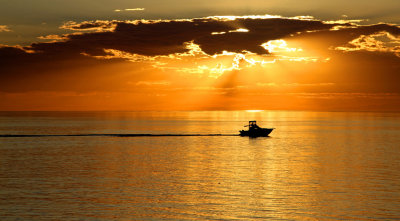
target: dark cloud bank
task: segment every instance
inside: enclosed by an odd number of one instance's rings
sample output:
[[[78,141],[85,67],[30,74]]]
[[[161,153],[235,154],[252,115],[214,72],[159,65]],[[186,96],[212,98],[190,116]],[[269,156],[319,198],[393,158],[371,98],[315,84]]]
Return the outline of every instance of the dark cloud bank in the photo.
[[[82,70],[93,67],[109,66],[115,64],[120,64],[128,62],[123,59],[100,60],[91,56],[106,56],[104,49],[114,49],[130,53],[151,56],[187,52],[184,43],[192,41],[200,46],[205,53],[211,55],[226,51],[237,52],[248,51],[259,54],[269,54],[260,45],[270,40],[286,38],[293,36],[318,39],[326,42],[326,50],[330,47],[342,46],[361,35],[368,35],[384,31],[396,36],[400,35],[400,28],[394,25],[384,24],[361,26],[349,23],[327,23],[311,19],[267,18],[252,19],[248,18],[238,18],[231,20],[206,18],[202,19],[162,21],[124,22],[118,21],[99,21],[79,23],[67,23],[61,28],[83,31],[91,30],[91,32],[76,33],[67,36],[66,40],[56,42],[40,43],[35,43],[27,47],[14,47],[6,46],[0,47],[0,91],[7,92],[24,92],[32,90],[99,90],[107,88],[105,82],[77,85],[76,81],[90,81],[94,78],[111,79],[114,72],[99,71],[96,75],[87,75]],[[360,51],[347,53],[337,51],[333,54],[345,54],[346,59],[357,61],[359,63],[347,65],[349,75],[353,74],[357,76],[354,80],[363,80],[362,71],[369,66],[368,62],[363,67],[363,61],[374,63],[381,86],[380,89],[384,89],[387,83],[390,92],[400,92],[398,86],[390,86],[394,80],[400,80],[399,58],[392,53]],[[250,32],[228,32],[240,28],[246,29]],[[337,30],[331,29],[338,25],[350,27]],[[225,32],[225,34],[212,35],[213,32]],[[358,59],[353,59],[355,55]],[[370,76],[364,78],[374,78]]]

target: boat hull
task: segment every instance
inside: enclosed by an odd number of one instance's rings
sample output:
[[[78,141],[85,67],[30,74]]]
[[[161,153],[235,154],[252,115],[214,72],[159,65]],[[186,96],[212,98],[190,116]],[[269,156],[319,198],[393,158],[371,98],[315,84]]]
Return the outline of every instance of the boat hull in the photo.
[[[251,130],[246,130],[248,131],[242,130],[238,132],[240,132],[240,136],[258,137],[265,137],[269,136],[269,135],[273,130],[273,128],[259,128],[261,129]]]

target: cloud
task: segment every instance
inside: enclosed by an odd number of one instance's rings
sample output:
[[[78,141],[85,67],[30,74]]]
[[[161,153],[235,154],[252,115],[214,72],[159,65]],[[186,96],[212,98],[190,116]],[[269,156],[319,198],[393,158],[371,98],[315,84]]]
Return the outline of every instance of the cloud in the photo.
[[[101,47],[107,49],[114,49],[144,55],[165,55],[173,53],[181,53],[186,50],[183,46],[184,42],[193,41],[201,47],[204,52],[210,55],[221,53],[225,51],[240,52],[244,50],[260,54],[265,54],[269,52],[260,46],[264,42],[285,37],[289,35],[304,31],[321,30],[333,28],[334,24],[325,24],[320,21],[290,18],[236,17],[212,17],[197,19],[167,20],[112,21],[105,21],[101,20],[78,23],[71,21],[64,24],[61,28],[65,29],[83,31],[95,31],[99,33],[87,33],[80,35],[71,36],[69,40],[65,44],[72,43],[81,44],[84,48],[89,46],[94,47]],[[213,35],[210,33],[226,33],[222,36],[218,35]],[[245,36],[246,40],[242,40]]]
[[[261,55],[288,49],[280,39],[313,31],[327,33],[332,36],[336,34],[343,36],[354,35],[348,32],[370,33],[368,29],[381,30],[388,29],[388,33],[398,31],[399,27],[387,25],[364,26],[347,25],[353,29],[344,29],[335,32],[330,29],[338,24],[332,22],[328,24],[322,21],[318,21],[309,16],[301,17],[285,18],[277,16],[263,16],[216,16],[198,19],[152,20],[119,21],[115,20],[109,21],[104,20],[86,21],[79,23],[72,21],[64,23],[60,28],[77,31],[90,31],[62,36],[51,35],[39,37],[43,39],[55,39],[64,41],[51,44],[47,43],[36,43],[24,48],[34,51],[45,53],[51,53],[55,51],[96,56],[104,56],[108,54],[104,50],[113,50],[146,56],[170,55],[176,53],[183,53],[191,50],[184,45],[188,42],[192,42],[200,47],[203,52],[209,55],[221,54],[225,51],[239,53],[246,51]],[[340,24],[345,23],[340,20]]]
[[[386,52],[393,53],[400,57],[400,35],[396,36],[386,31],[382,31],[380,32],[368,35],[362,35],[348,42],[347,46],[339,46],[334,49],[346,52],[351,52],[363,50],[373,52]]]
[[[8,26],[4,25],[0,25],[0,32],[10,32],[11,31]]]
[[[272,53],[273,52],[289,52],[302,51],[302,49],[294,48],[289,48],[286,42],[282,39],[277,39],[279,40],[271,40],[265,43],[261,44],[261,47],[265,48],[268,51]]]
[[[129,11],[143,11],[146,9],[144,8],[130,8],[126,9],[117,9],[113,10],[116,12]]]
[[[316,32],[304,32],[297,36],[302,38],[313,42],[313,44],[328,48],[329,46],[333,49],[339,46],[343,46],[347,44],[353,40],[363,35],[367,36],[382,32],[386,32],[392,35],[396,36],[400,35],[400,27],[396,25],[390,24],[386,24],[380,23],[382,24],[362,25],[353,25],[344,27],[339,29],[323,30]],[[321,41],[316,41],[316,40],[324,39]],[[296,36],[292,37],[296,38]]]
[[[45,36],[39,36],[38,39],[45,40],[53,40],[54,42],[59,41],[67,40],[69,38],[65,36],[55,35],[47,35]]]
[[[220,80],[222,88],[236,88],[242,84],[234,79],[241,79],[242,73],[253,76],[253,80],[277,73],[282,74],[276,78],[294,78],[291,87],[295,87],[294,82],[301,88],[332,88],[320,82],[303,82],[298,79],[314,79],[313,75],[320,75],[323,82],[331,82],[336,85],[343,85],[343,78],[350,82],[343,90],[356,90],[350,86],[359,81],[371,82],[378,73],[383,72],[379,81],[374,81],[376,85],[366,87],[362,90],[383,90],[398,92],[400,89],[392,82],[398,82],[398,58],[392,55],[398,51],[397,41],[400,28],[394,25],[383,24],[362,26],[341,21],[337,23],[320,21],[309,16],[286,18],[279,16],[215,16],[204,18],[165,20],[108,21],[104,20],[77,22],[70,21],[62,25],[62,29],[79,31],[72,34],[41,36],[39,39],[58,40],[54,42],[35,43],[25,47],[0,46],[0,90],[10,92],[40,90],[70,90],[74,91],[127,90],[139,86],[158,86],[147,82],[172,82],[161,86],[167,87],[176,84],[177,79],[183,84],[187,84],[184,79],[189,73],[192,87],[205,87],[199,82]],[[309,54],[307,50],[292,44],[291,38],[310,42],[328,55]],[[309,70],[308,63],[325,68]],[[346,27],[336,30],[331,29],[339,25]],[[341,53],[345,47],[349,53]],[[347,72],[348,76],[344,77],[340,74]],[[282,81],[276,84],[283,85]],[[370,63],[364,67],[365,62]],[[338,50],[327,50],[331,48]]]
[[[212,32],[211,35],[217,35],[222,34],[226,34],[226,32]]]
[[[237,32],[249,32],[249,30],[244,28],[239,28],[239,29],[227,31],[230,33]]]
[[[116,21],[109,21],[101,20],[97,20],[95,21],[86,21],[79,23],[72,21],[67,22],[60,26],[61,29],[73,30],[76,31],[76,30],[83,31],[109,31],[113,30],[116,26]]]

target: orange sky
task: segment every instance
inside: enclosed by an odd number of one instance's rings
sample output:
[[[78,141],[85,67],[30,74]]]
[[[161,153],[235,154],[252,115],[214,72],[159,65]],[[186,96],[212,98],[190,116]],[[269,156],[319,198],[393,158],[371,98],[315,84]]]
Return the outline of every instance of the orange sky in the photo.
[[[354,111],[400,111],[400,88],[398,84],[400,77],[400,26],[392,24],[360,24],[361,21],[347,20],[325,21],[308,16],[301,17],[263,16],[218,16],[195,19],[126,21],[106,20],[64,23],[60,28],[70,30],[71,34],[44,36],[45,42],[22,46],[0,46],[0,110],[230,110],[262,109]]]

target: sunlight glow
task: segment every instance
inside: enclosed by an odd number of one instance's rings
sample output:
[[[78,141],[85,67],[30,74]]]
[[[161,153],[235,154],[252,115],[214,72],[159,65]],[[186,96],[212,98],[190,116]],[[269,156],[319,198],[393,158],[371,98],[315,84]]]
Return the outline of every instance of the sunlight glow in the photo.
[[[289,48],[285,40],[281,39],[277,40],[271,40],[267,42],[262,44],[261,46],[269,52],[271,53],[278,52],[297,52],[302,51],[302,49],[294,48]]]
[[[240,28],[235,30],[231,30],[228,32],[232,33],[230,32],[249,32],[249,30],[248,29]]]
[[[212,32],[211,35],[217,35],[226,34],[226,32]]]

